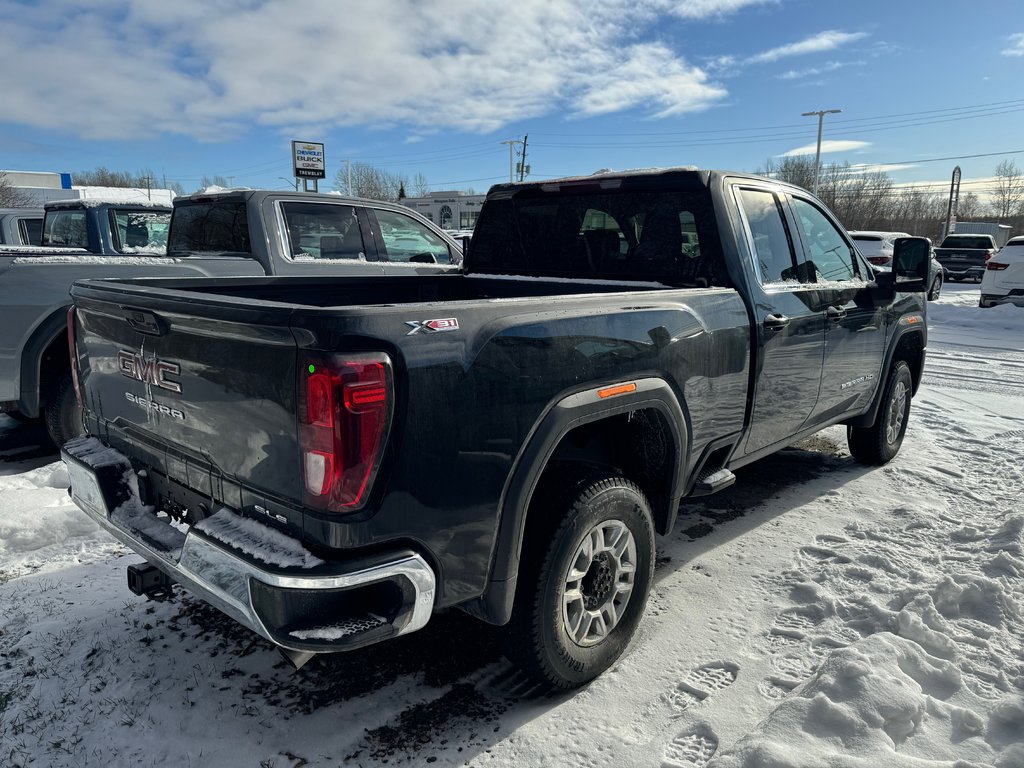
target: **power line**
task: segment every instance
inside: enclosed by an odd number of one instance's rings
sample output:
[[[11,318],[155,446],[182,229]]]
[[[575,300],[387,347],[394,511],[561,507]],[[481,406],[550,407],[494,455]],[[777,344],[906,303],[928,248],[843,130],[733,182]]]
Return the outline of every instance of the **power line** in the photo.
[[[778,125],[735,128],[661,132],[624,132],[576,134],[535,132],[535,136],[556,136],[566,138],[573,136],[584,138],[592,136],[596,137],[607,136],[661,136],[694,135],[717,133],[734,133],[788,129],[793,128],[807,128],[805,123],[795,123]],[[1024,105],[1024,98],[974,105],[965,105],[934,110],[923,110],[915,112],[873,116],[860,118],[846,118],[833,121],[835,125],[920,115],[938,114],[949,112],[970,111],[991,108],[1001,108],[1007,105]]]

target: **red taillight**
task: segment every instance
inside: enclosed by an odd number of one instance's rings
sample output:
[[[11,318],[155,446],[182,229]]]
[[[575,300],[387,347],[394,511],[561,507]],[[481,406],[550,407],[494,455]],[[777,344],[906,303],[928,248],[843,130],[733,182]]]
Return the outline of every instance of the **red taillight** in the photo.
[[[892,257],[882,256],[872,256],[868,257],[868,261],[873,265],[884,266],[890,263]]]
[[[307,359],[300,373],[299,390],[299,436],[305,488],[304,498],[307,506],[334,511],[351,511],[361,507],[379,466],[389,428],[394,397],[390,360],[384,353],[368,355]]]
[[[82,399],[78,374],[77,355],[75,335],[75,307],[71,306],[68,310],[67,315],[67,329],[71,375],[78,407],[82,407]]]
[[[985,257],[985,261],[987,262],[995,255],[996,251],[990,250],[988,252],[987,250]]]
[[[1010,265],[1007,263],[1002,263],[998,262],[988,261],[987,265],[987,269],[993,271],[999,271],[1007,269]]]

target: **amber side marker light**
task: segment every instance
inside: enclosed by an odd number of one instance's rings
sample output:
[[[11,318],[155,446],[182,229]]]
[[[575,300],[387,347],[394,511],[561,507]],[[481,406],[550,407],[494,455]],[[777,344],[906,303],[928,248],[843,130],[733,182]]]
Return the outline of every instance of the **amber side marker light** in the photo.
[[[598,390],[598,396],[603,399],[627,393],[636,391],[637,387],[636,383],[629,383]]]

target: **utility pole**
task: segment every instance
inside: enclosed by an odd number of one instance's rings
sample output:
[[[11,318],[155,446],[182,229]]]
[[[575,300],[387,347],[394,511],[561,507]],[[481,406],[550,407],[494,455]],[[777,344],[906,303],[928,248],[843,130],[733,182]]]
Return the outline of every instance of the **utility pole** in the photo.
[[[514,181],[515,164],[514,157],[515,145],[520,144],[524,145],[524,158],[525,156],[525,137],[524,140],[509,140],[500,142],[500,143],[509,145],[509,179],[510,183]]]
[[[528,171],[528,167],[526,164],[526,153],[528,134],[526,134],[522,142],[522,146],[521,159],[519,167],[519,180],[520,182],[524,181],[525,176]]]
[[[151,188],[153,180],[151,176],[147,175],[140,179],[145,182],[147,191],[147,198],[151,201]]]
[[[802,116],[812,116],[816,115],[818,118],[818,125],[817,144],[815,164],[815,168],[814,187],[812,191],[817,194],[818,190],[820,171],[820,160],[822,136],[823,119],[825,114],[832,114],[841,113],[841,109],[830,109],[802,113]]]

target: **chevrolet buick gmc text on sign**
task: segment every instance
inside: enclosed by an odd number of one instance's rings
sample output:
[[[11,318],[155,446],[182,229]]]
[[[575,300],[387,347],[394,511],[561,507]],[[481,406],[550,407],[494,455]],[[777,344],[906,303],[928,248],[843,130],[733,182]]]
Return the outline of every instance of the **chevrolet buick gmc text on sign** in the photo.
[[[325,158],[324,145],[321,143],[293,141],[292,144],[294,175],[300,178],[321,179],[325,178]]]

